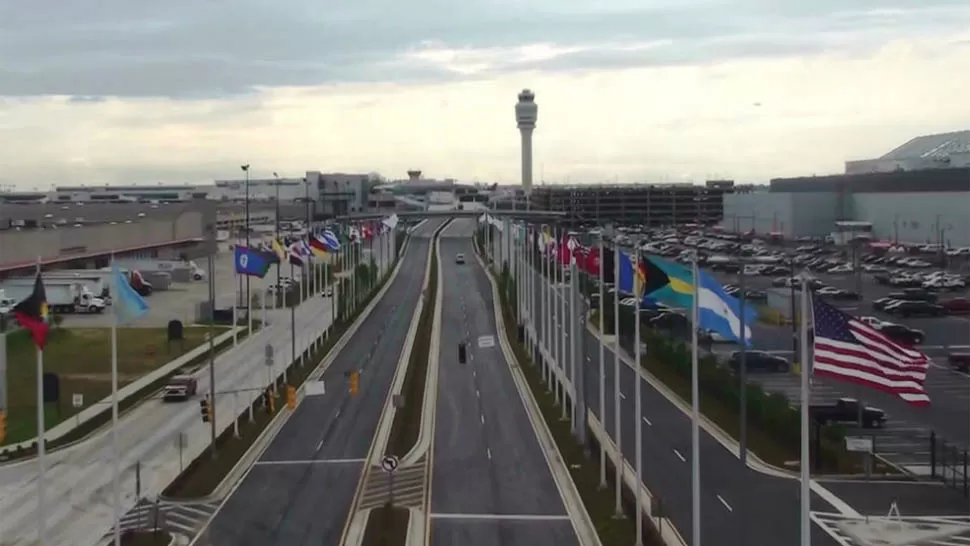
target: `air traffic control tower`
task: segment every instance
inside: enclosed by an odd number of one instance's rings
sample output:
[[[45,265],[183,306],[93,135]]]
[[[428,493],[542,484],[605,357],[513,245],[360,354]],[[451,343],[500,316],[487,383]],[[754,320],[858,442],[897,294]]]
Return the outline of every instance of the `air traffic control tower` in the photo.
[[[531,195],[533,169],[532,164],[532,135],[536,125],[538,108],[535,102],[535,95],[531,90],[525,89],[518,94],[518,101],[515,107],[515,112],[517,124],[521,137],[521,182],[523,189],[527,196]]]

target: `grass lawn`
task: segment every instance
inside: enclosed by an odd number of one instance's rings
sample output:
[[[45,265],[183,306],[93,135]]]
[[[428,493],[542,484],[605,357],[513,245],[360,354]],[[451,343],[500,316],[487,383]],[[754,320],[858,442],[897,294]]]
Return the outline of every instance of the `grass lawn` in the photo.
[[[51,330],[44,356],[44,372],[57,374],[60,379],[60,403],[48,403],[45,415],[46,425],[49,429],[109,395],[111,391],[111,349],[109,328],[57,328]],[[118,360],[119,388],[132,382],[198,346],[204,342],[207,327],[188,327],[184,329],[185,343],[168,346],[166,328],[123,328],[118,330]],[[36,349],[25,332],[16,332],[7,336],[8,433],[4,443],[15,443],[34,437],[36,433]],[[72,394],[83,394],[84,407],[76,409],[72,407]],[[216,326],[216,337],[227,329]]]

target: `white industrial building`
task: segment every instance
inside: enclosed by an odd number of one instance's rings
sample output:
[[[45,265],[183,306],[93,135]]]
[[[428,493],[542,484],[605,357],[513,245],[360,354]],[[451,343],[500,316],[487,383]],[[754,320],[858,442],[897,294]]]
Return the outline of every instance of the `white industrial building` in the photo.
[[[846,174],[771,180],[769,187],[757,187],[724,196],[724,228],[731,231],[775,232],[789,238],[829,235],[835,230],[835,221],[869,222],[872,226],[871,234],[874,239],[912,243],[938,243],[950,247],[970,246],[970,130],[914,138],[880,158],[846,162]]]

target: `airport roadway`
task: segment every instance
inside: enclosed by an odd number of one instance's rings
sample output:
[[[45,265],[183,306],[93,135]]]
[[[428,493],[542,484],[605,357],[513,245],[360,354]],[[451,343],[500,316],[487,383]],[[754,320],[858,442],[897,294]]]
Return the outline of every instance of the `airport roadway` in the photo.
[[[71,447],[52,452],[46,457],[45,494],[46,502],[47,546],[73,546],[96,543],[112,526],[111,492],[113,455],[110,430],[106,428],[93,436]],[[140,462],[140,482],[142,497],[156,495],[180,472],[179,434],[183,435],[182,459],[187,463],[208,446],[210,425],[201,421],[198,402],[164,403],[157,399],[147,401],[120,418],[118,431],[121,460],[122,503],[126,511],[137,503],[135,465]],[[244,411],[245,404],[267,384],[268,371],[265,365],[263,346],[271,343],[277,355],[275,373],[282,373],[282,364],[290,355],[291,331],[288,317],[215,358],[216,393],[243,390],[237,395],[216,395],[216,420],[221,432],[231,421],[221,416]],[[37,536],[37,497],[38,465],[36,460],[0,465],[0,535],[6,544],[32,544]],[[312,334],[321,333],[331,322],[331,303],[329,298],[314,297],[296,309],[297,352],[307,347]],[[208,369],[204,368],[197,373],[200,393],[209,391]]]
[[[765,475],[742,466],[735,453],[730,452],[701,429],[701,540],[721,546],[773,546],[777,544],[797,544],[799,539],[799,485],[797,481]],[[635,467],[635,419],[641,419],[643,484],[662,502],[662,513],[671,518],[680,533],[691,543],[691,419],[646,381],[638,381],[630,366],[621,363],[620,372],[622,450],[627,461]],[[612,350],[605,350],[605,388],[607,394],[605,420],[599,416],[599,352],[597,338],[585,331],[586,396],[589,407],[604,423],[614,442],[614,371]],[[812,536],[814,545],[837,546],[836,542],[818,526],[813,526]],[[830,512],[837,510],[813,494],[812,509]],[[634,413],[634,389],[637,384],[641,387],[642,411],[638,417]],[[541,332],[543,313],[536,312],[537,328]],[[541,277],[537,276],[536,310],[540,309],[538,296]]]
[[[475,225],[474,220],[457,219],[442,233],[441,244],[443,302],[442,308],[439,381],[437,391],[436,420],[432,462],[430,543],[437,546],[502,546],[576,545],[578,541],[557,487],[518,392],[508,365],[498,344],[491,286],[485,273],[475,260],[471,238]],[[467,343],[467,361],[463,364],[458,362],[458,344],[461,340]],[[456,264],[454,256],[459,253],[465,253],[466,264]],[[478,342],[483,335],[494,343]]]
[[[428,221],[413,233],[399,272],[386,293],[321,378],[326,384],[326,394],[304,398],[256,463],[220,508],[198,542],[199,546],[261,546],[305,544],[338,545],[342,534],[368,451],[374,435],[421,291],[432,234],[443,220]],[[347,376],[352,369],[360,372],[359,393],[350,395]]]

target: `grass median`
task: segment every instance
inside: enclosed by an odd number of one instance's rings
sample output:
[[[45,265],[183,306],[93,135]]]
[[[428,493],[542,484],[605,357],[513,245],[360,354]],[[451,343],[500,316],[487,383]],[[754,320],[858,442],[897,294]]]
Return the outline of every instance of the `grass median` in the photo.
[[[548,427],[555,441],[603,546],[628,546],[635,543],[636,523],[635,497],[625,486],[622,491],[622,507],[626,518],[615,518],[614,480],[616,475],[612,462],[607,459],[607,488],[599,488],[599,448],[590,434],[591,445],[585,446],[572,435],[570,422],[560,419],[561,409],[556,403],[553,395],[543,384],[540,371],[517,336],[517,321],[508,296],[516,293],[514,282],[505,269],[498,282],[506,336]],[[648,546],[661,546],[663,542],[649,518],[644,518],[643,526],[644,532],[643,543]]]
[[[431,242],[431,255],[428,285],[404,381],[401,392],[405,400],[403,408],[398,409],[395,415],[387,445],[387,453],[401,457],[405,455],[414,447],[421,429],[428,363],[432,336],[432,329],[438,286],[438,256],[435,242],[437,235]],[[363,540],[362,546],[387,546],[405,544],[409,519],[408,509],[393,506],[388,503],[380,507],[373,509],[368,518]]]
[[[211,451],[207,449],[192,461],[185,468],[162,492],[163,497],[173,500],[188,500],[201,498],[213,494],[253,445],[263,434],[278,412],[285,403],[283,396],[287,385],[299,387],[330,352],[333,347],[375,297],[384,284],[376,286],[362,301],[356,311],[345,319],[338,319],[331,327],[329,336],[317,350],[308,350],[303,353],[303,366],[291,362],[287,370],[287,383],[283,383],[282,375],[275,378],[273,383],[276,411],[270,413],[258,396],[252,407],[253,420],[249,419],[249,411],[245,411],[237,418],[239,437],[234,436],[234,426],[229,426],[216,439],[216,458],[211,457]]]

